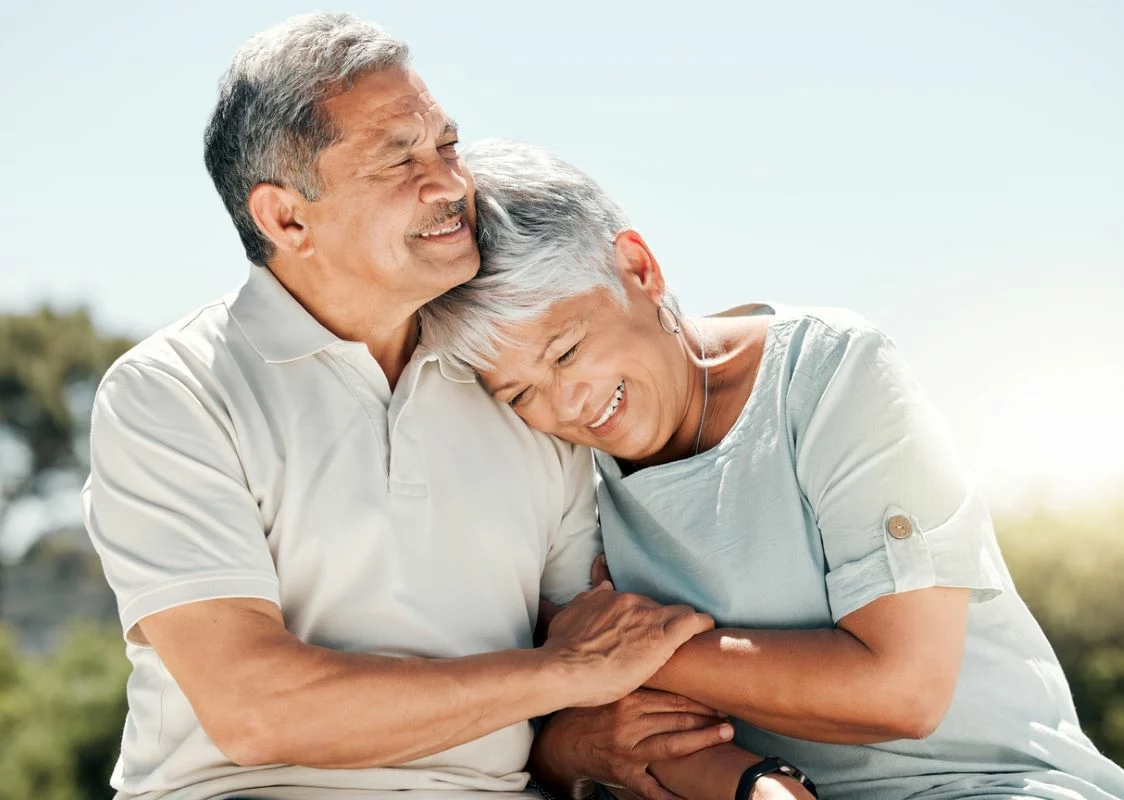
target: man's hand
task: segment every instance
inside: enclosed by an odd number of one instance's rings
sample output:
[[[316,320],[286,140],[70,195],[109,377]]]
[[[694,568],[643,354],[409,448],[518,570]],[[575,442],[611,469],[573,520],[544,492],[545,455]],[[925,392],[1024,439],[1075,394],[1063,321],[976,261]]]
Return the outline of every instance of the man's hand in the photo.
[[[609,583],[603,583],[579,595],[553,619],[543,650],[554,650],[572,668],[575,679],[581,681],[584,700],[573,704],[584,707],[598,706],[616,701],[638,688],[666,663],[680,645],[699,634],[714,629],[714,620],[708,615],[698,613],[685,605],[665,606],[640,595],[614,592]]]
[[[647,770],[651,763],[682,757],[730,740],[733,734],[732,726],[719,717],[714,710],[679,695],[641,689],[613,703],[595,708],[565,709],[552,716],[536,739],[531,761],[549,782],[567,786],[579,778],[588,778],[609,786],[623,788],[646,800],[678,800],[678,796],[663,787]]]

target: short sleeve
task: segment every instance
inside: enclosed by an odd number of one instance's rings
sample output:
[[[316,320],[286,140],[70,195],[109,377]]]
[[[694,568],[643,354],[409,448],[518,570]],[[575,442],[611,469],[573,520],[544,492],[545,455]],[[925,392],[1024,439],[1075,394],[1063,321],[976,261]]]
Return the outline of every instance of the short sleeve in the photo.
[[[988,600],[1001,593],[1002,581],[988,544],[993,535],[988,509],[967,481],[946,426],[914,380],[892,341],[873,328],[842,332],[830,356],[819,366],[819,377],[830,376],[807,415],[807,424],[796,440],[796,474],[815,516],[823,541],[829,603],[835,622],[881,596],[936,586],[969,588],[974,603]]]
[[[262,598],[279,604],[278,581],[256,503],[248,489],[232,437],[217,405],[162,368],[144,364],[120,363],[105,377],[95,399],[91,428],[91,473],[82,494],[86,526],[117,598],[122,627],[128,636],[144,617],[172,607],[201,600],[236,597]]]
[[[541,583],[542,596],[558,604],[568,603],[574,596],[590,587],[591,564],[602,551],[601,533],[597,520],[593,456],[589,448],[567,444],[555,438],[554,443],[559,452],[563,468],[565,497],[563,514],[550,541]]]

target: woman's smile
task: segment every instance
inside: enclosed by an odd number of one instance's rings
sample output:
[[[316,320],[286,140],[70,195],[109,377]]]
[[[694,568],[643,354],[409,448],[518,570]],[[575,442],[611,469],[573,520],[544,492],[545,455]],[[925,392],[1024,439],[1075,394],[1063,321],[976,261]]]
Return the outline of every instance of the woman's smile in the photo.
[[[620,426],[627,403],[625,381],[622,379],[616,388],[611,398],[604,404],[602,412],[594,422],[585,426],[596,436],[604,438],[612,435]]]

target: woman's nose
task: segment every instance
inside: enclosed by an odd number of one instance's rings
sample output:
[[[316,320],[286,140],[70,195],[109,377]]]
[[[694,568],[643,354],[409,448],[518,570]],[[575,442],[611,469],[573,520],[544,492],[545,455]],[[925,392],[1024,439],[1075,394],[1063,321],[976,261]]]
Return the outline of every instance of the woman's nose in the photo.
[[[592,389],[588,383],[571,381],[569,382],[560,382],[553,394],[554,411],[559,422],[568,423],[581,421]]]

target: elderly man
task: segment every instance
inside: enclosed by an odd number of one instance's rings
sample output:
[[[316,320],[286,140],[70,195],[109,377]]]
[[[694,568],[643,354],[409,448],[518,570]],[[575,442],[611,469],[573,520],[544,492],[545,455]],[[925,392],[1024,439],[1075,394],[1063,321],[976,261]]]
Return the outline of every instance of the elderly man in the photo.
[[[589,567],[598,551],[589,453],[535,433],[491,399],[473,378],[440,361],[420,341],[417,308],[477,272],[472,181],[458,158],[456,128],[408,66],[406,48],[376,27],[347,16],[314,15],[293,19],[250,40],[234,59],[206,134],[206,163],[254,266],[242,289],[149,338],[114,365],[99,388],[93,416],[91,475],[83,494],[88,527],[117,597],[133,672],[128,685],[129,715],[114,783],[120,798],[367,797],[385,790],[524,791],[532,718],[569,706],[594,706],[625,697],[658,670],[680,644],[713,624],[708,616],[589,586]],[[696,751],[731,735],[688,701],[652,692],[648,710],[647,719],[647,734],[695,728],[663,740],[667,757]],[[530,649],[541,596],[570,605],[554,619],[544,647]]]

